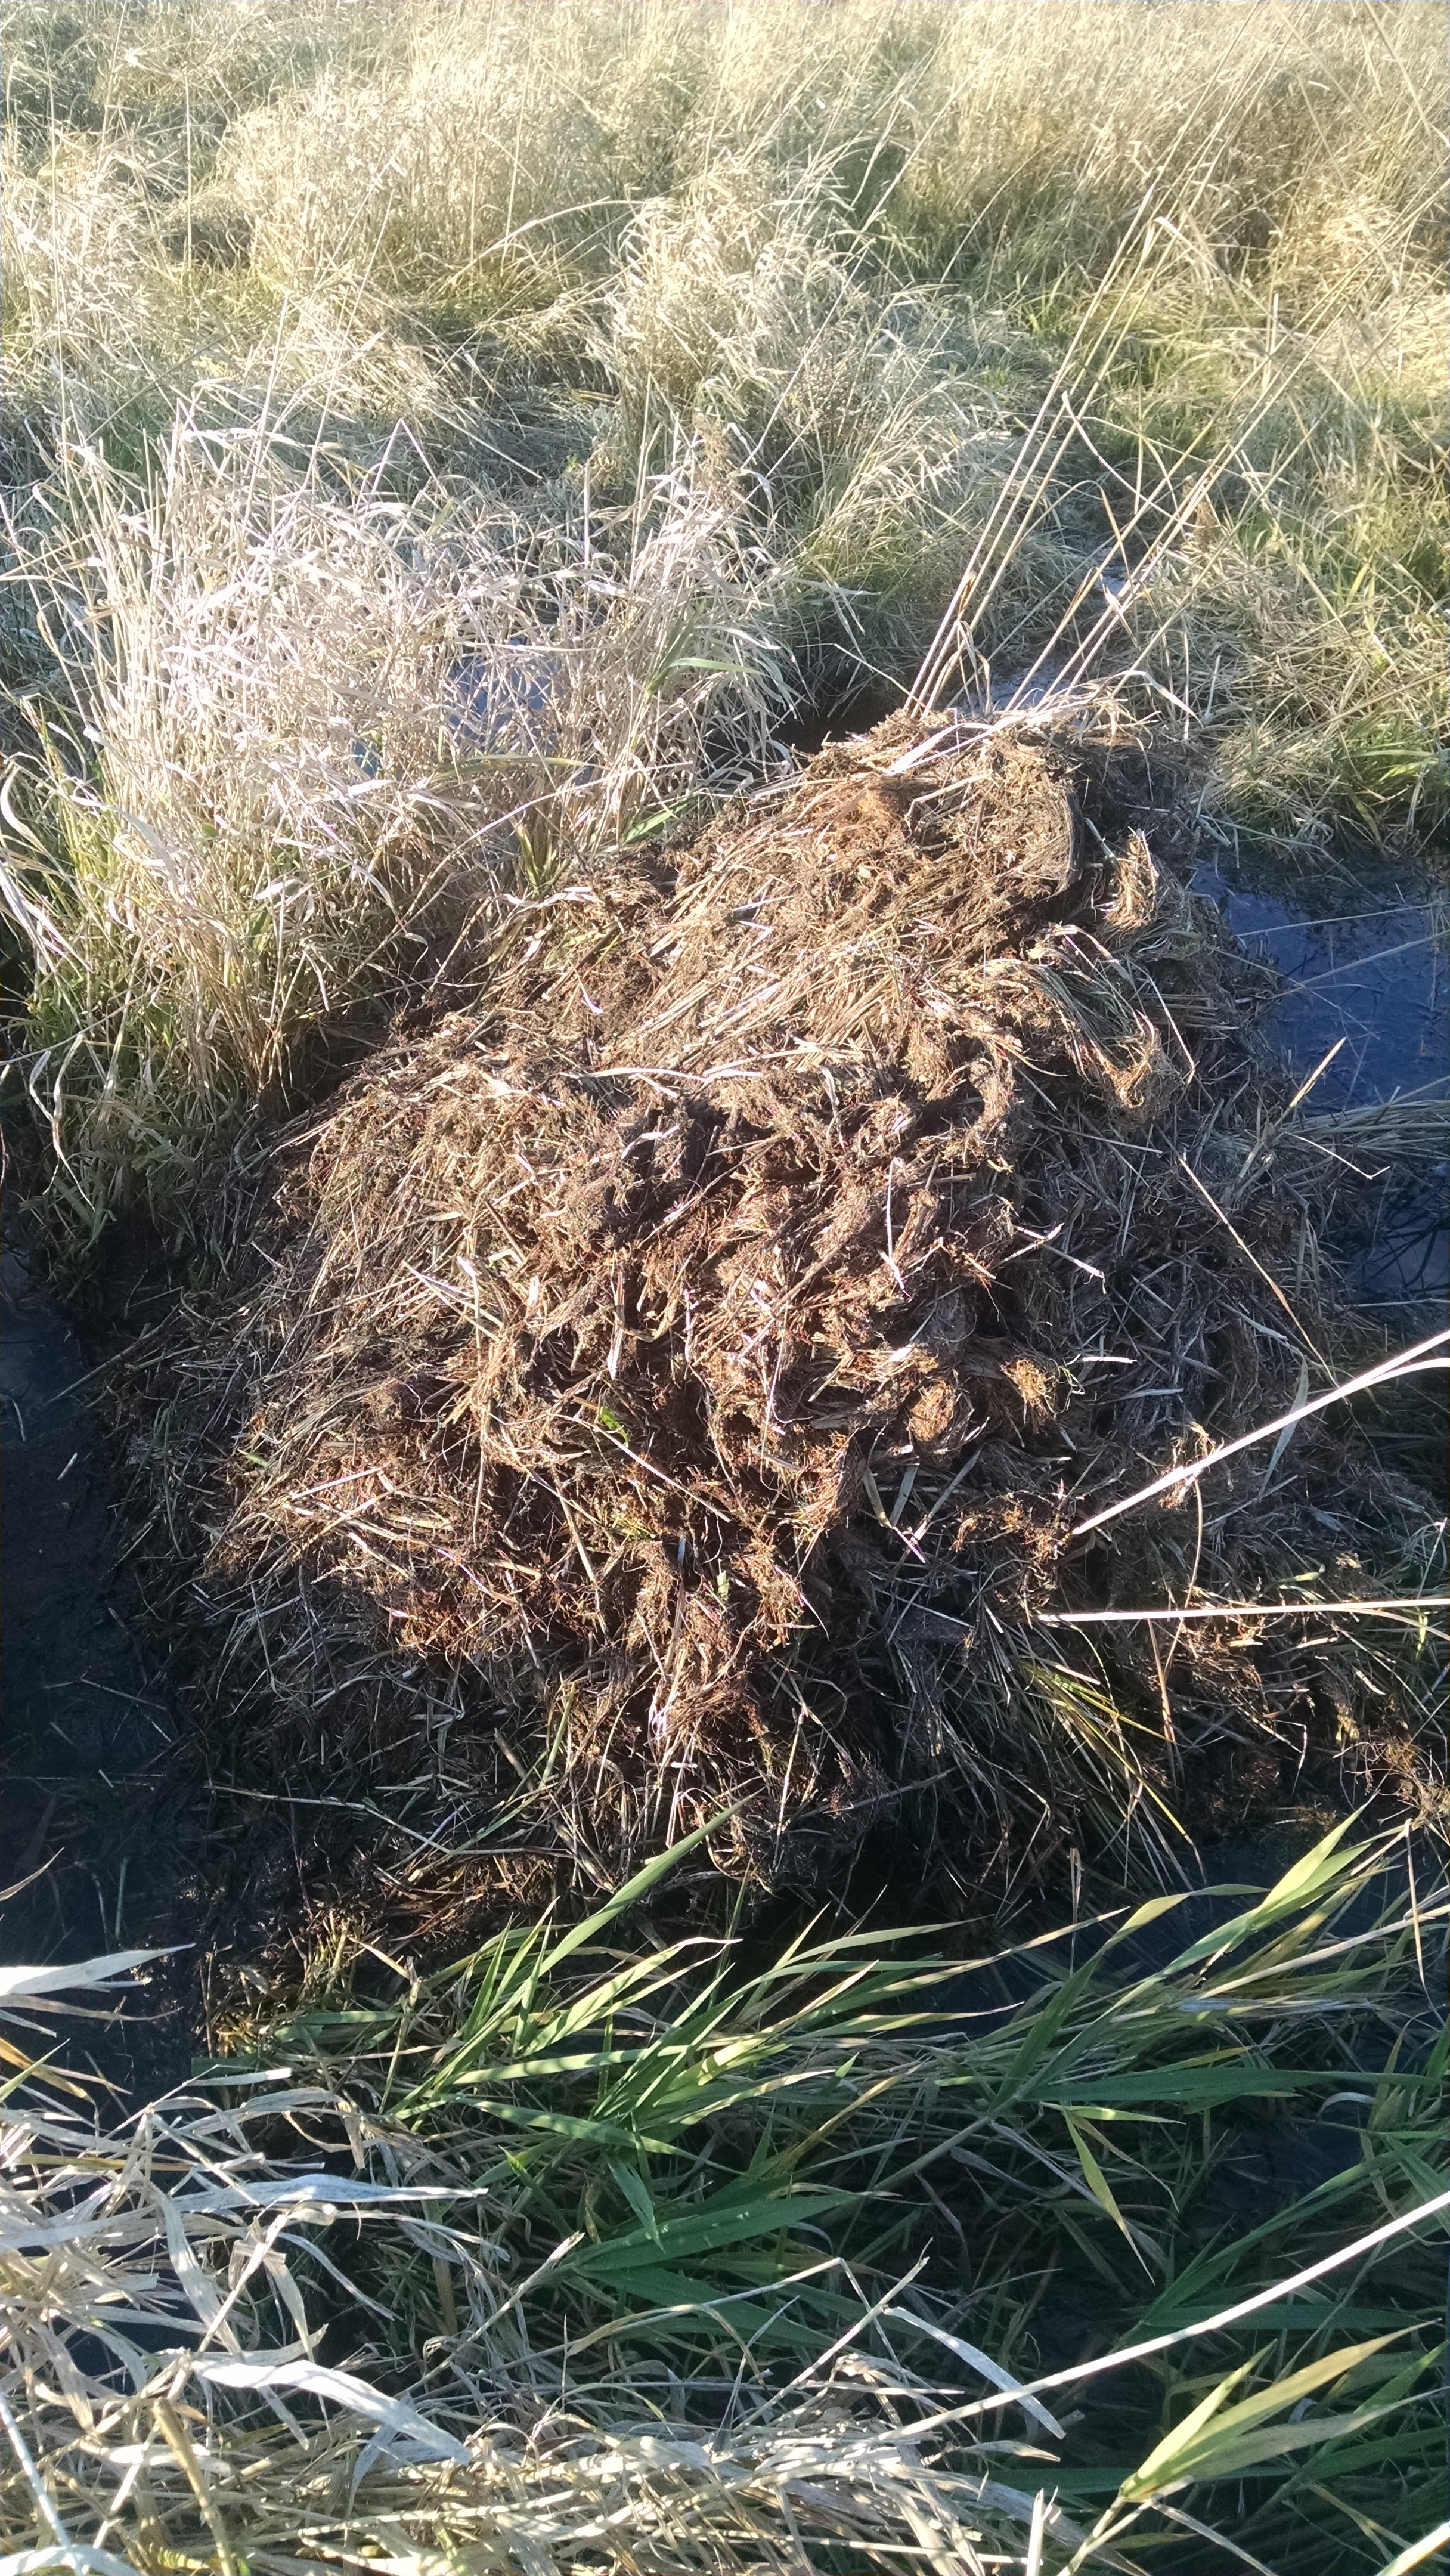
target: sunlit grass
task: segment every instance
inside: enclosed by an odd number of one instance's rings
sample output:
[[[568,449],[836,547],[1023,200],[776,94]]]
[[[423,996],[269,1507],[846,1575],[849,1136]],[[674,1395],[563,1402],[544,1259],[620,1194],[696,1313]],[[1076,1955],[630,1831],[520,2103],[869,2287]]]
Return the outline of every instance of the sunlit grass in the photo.
[[[1334,5],[1100,7],[1082,0],[613,7],[172,5],[143,12],[97,1],[7,10],[3,441],[9,458],[7,667],[48,736],[10,783],[11,925],[37,970],[32,1030],[67,1234],[88,1241],[127,1194],[173,1225],[247,1119],[298,1103],[347,1049],[358,1009],[416,987],[435,957],[417,905],[478,894],[479,828],[518,788],[471,779],[460,829],[447,655],[534,656],[527,685],[550,814],[525,843],[589,854],[618,812],[668,809],[761,767],[765,726],[812,701],[820,717],[908,682],[963,567],[988,538],[959,673],[1000,690],[1045,653],[1042,676],[1097,624],[1096,663],[1188,750],[1205,810],[1299,841],[1336,829],[1423,838],[1444,816],[1436,240],[1425,143],[1444,85],[1435,11]],[[691,750],[652,706],[654,655],[690,699]],[[345,774],[384,705],[388,746],[381,774]],[[546,671],[536,657],[560,614],[574,641]],[[1135,585],[1121,621],[1105,610],[1101,575]],[[594,672],[587,723],[577,707],[576,653]],[[36,876],[30,828],[60,872]]]
[[[331,2564],[340,2549],[431,2571],[464,2550],[491,2568],[653,2571],[837,2564],[885,2571],[908,2545],[937,2573],[1198,2567],[1215,2529],[1282,2576],[1357,2576],[1416,2543],[1436,2513],[1438,2416],[1430,2232],[1443,2219],[1442,2062],[1423,1985],[1440,1953],[1444,1907],[1406,1872],[1403,1848],[1329,1838],[1265,1895],[1184,1938],[1168,1901],[1061,1929],[989,1960],[946,1962],[891,1934],[806,1932],[760,1967],[715,1940],[653,1948],[631,1910],[656,1892],[659,1863],[582,1925],[518,1928],[443,1971],[411,1977],[342,1935],[290,2013],[234,2027],[230,2055],[116,2137],[90,2128],[66,2075],[37,2068],[1,2112],[12,2238],[4,2393],[16,2431],[0,2472],[7,2540],[111,2553],[104,2566]],[[126,1970],[121,1958],[74,1971],[5,1971],[22,2065],[57,1992]]]

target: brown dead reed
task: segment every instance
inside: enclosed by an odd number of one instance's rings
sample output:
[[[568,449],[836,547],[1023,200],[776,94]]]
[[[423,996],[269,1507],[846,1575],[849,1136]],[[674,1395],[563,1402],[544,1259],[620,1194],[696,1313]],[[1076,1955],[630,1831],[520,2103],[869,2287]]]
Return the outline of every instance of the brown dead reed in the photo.
[[[1267,979],[1152,849],[1109,757],[1016,730],[901,718],[819,757],[672,858],[644,854],[523,908],[477,1007],[395,1040],[285,1159],[257,1279],[198,1362],[209,1418],[232,1424],[207,1584],[232,1603],[231,1674],[249,1657],[281,1740],[321,1752],[330,1783],[419,1727],[451,1848],[482,1830],[598,1882],[737,1801],[714,1858],[763,1881],[825,1884],[872,1833],[979,1886],[1072,1845],[1135,1844],[1166,1869],[1181,1818],[1219,1828],[1341,1746],[1403,1732],[1405,1693],[1324,1620],[1061,1626],[1064,1609],[1418,1591],[1424,1502],[1361,1460],[1347,1481],[1343,1407],[1092,1540],[1069,1536],[1096,1505],[1329,1383],[1356,1341],[1323,1289],[1315,1238],[1333,1165],[1301,1143],[1253,1027]],[[415,1829],[393,1883],[426,1918],[435,1856]]]

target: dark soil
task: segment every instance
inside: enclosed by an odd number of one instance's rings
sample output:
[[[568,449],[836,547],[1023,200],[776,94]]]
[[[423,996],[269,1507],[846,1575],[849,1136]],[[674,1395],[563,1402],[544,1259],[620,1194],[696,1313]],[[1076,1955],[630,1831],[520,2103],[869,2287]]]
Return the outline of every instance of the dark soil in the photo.
[[[85,1385],[86,1358],[14,1248],[0,1266],[0,1466],[3,1470],[0,1558],[0,1938],[8,1963],[74,1961],[127,1949],[178,1950],[122,2008],[94,1995],[67,1998],[95,2017],[56,2019],[70,2064],[91,2067],[124,2092],[145,2099],[187,2076],[198,2022],[197,1876],[206,1841],[207,1794],[192,1774],[161,1689],[117,1603],[119,1532]]]

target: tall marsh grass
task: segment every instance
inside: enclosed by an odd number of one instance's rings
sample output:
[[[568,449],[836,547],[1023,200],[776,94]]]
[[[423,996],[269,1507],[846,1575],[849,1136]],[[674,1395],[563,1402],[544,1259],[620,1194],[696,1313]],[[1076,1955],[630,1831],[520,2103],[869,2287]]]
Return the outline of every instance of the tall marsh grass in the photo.
[[[782,682],[767,616],[768,570],[683,456],[644,479],[625,507],[585,519],[577,507],[542,528],[516,508],[429,485],[405,502],[377,475],[339,492],[317,460],[299,474],[278,435],[211,435],[183,419],[133,492],[94,453],[67,460],[66,509],[45,532],[48,638],[76,713],[40,724],[45,793],[26,816],[13,805],[9,906],[34,941],[28,1082],[55,1143],[54,1207],[83,1243],[126,1197],[174,1219],[216,1155],[256,1112],[282,1108],[378,1027],[377,1010],[424,986],[495,925],[499,885],[598,852],[664,799],[689,802],[713,735],[729,738],[736,763],[764,759]]]
[[[993,530],[959,665],[963,686],[998,691],[1083,642],[1131,705],[1185,743],[1202,808],[1301,840],[1336,825],[1412,838],[1444,815],[1435,126],[1445,86],[1436,9],[1352,1],[768,0],[431,6],[28,0],[5,11],[5,658],[28,719],[9,724],[7,914],[34,997],[29,1040],[63,1232],[82,1248],[127,1197],[184,1226],[200,1180],[258,1111],[296,1106],[347,1052],[358,1015],[435,971],[438,925],[544,863],[583,864],[615,828],[758,774],[785,714],[816,723],[908,682],[965,563]],[[530,775],[481,775],[477,728],[450,720],[449,680],[465,662],[531,718]]]

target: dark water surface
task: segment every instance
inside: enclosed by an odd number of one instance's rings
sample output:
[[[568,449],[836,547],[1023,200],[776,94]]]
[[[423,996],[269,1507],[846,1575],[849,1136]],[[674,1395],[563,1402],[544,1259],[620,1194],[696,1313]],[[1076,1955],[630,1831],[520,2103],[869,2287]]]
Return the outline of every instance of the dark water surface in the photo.
[[[1272,964],[1283,981],[1265,1028],[1296,1084],[1307,1083],[1333,1049],[1305,1101],[1306,1113],[1361,1109],[1391,1100],[1443,1098],[1450,1083],[1450,979],[1447,975],[1447,909],[1444,897],[1369,890],[1315,910],[1205,867],[1194,878],[1199,891],[1211,894],[1250,952]],[[1450,1228],[1447,1224],[1447,1163],[1441,1154],[1393,1170],[1366,1237],[1340,1247],[1362,1303],[1383,1312],[1393,1334],[1393,1308],[1443,1300],[1450,1287]],[[1344,1146],[1361,1168],[1377,1169],[1375,1155]]]

